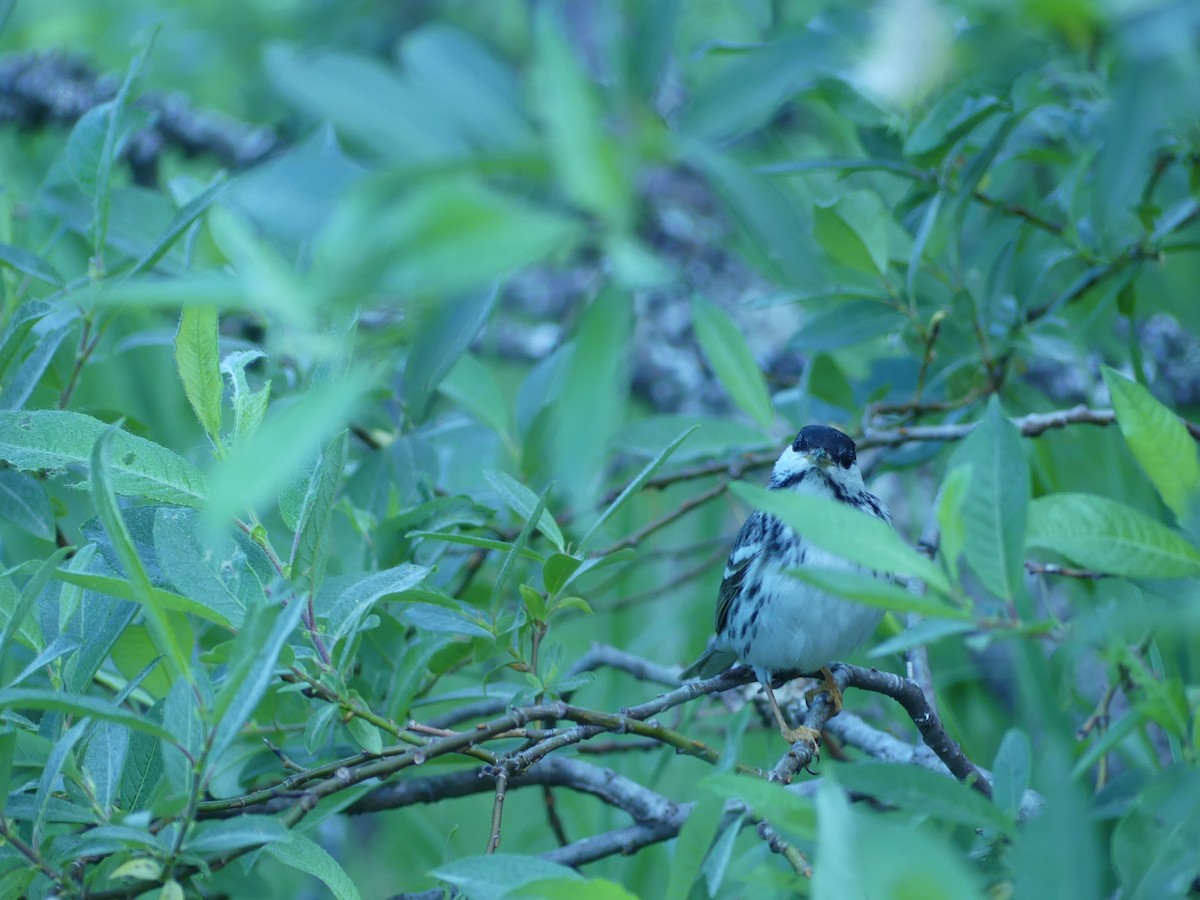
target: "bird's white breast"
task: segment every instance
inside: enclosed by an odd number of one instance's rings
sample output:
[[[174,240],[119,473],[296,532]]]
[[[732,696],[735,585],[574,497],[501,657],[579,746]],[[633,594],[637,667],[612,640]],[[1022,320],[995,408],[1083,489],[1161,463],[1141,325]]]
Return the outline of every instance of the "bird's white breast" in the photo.
[[[743,590],[759,582],[758,602],[732,603],[729,619],[718,640],[718,645],[735,653],[743,664],[771,671],[794,670],[811,673],[859,648],[873,632],[883,615],[879,609],[843,600],[785,573],[787,569],[803,567],[864,571],[862,566],[845,561],[799,538],[792,529],[782,523],[779,544],[789,550],[781,556],[760,552],[743,579]],[[833,498],[833,494],[824,479],[813,474],[789,489],[799,493]],[[864,490],[856,465],[850,474],[852,494]]]

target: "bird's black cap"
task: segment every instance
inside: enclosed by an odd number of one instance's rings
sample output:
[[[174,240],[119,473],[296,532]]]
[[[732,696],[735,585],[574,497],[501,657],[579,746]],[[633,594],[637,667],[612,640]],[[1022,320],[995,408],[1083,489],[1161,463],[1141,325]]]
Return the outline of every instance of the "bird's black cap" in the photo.
[[[837,429],[821,425],[810,425],[803,428],[797,435],[791,447],[797,452],[816,450],[822,450],[840,466],[847,468],[856,461],[856,445],[849,436]]]

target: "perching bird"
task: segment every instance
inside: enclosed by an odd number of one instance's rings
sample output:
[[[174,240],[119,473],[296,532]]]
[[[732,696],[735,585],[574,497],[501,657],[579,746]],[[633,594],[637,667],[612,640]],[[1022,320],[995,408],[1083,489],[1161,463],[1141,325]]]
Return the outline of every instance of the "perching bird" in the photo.
[[[806,566],[862,570],[859,565],[842,560],[811,544],[771,514],[755,510],[742,525],[727,561],[716,608],[716,635],[700,658],[682,673],[682,680],[714,676],[738,661],[753,668],[764,689],[783,736],[790,744],[800,740],[819,741],[819,733],[807,727],[789,728],[783,718],[771,686],[772,673],[784,671],[822,672],[826,681],[815,691],[828,690],[836,713],[841,707],[841,696],[827,665],[859,647],[873,632],[883,613],[878,609],[842,600],[788,574],[786,570]],[[847,435],[829,426],[811,425],[803,428],[775,464],[768,488],[832,498],[890,523],[890,512],[880,500],[866,490],[856,459],[856,445]]]

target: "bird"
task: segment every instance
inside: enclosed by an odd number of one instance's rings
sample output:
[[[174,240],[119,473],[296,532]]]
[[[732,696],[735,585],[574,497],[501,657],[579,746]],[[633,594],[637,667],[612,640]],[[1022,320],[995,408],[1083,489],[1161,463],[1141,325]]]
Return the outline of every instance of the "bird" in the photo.
[[[787,671],[809,673],[821,672],[824,680],[809,696],[828,691],[836,715],[841,710],[841,695],[828,665],[859,647],[872,635],[882,616],[882,610],[844,600],[788,574],[787,570],[806,566],[863,571],[863,567],[839,558],[812,544],[776,517],[757,509],[744,521],[728,557],[717,599],[714,636],[700,658],[681,673],[681,681],[715,676],[738,662],[752,668],[765,693],[783,738],[790,744],[803,740],[819,746],[820,731],[802,726],[793,729],[786,724],[771,686],[772,673]],[[767,489],[831,498],[891,524],[891,513],[885,504],[866,489],[858,463],[855,442],[841,430],[820,424],[803,427],[775,463]]]

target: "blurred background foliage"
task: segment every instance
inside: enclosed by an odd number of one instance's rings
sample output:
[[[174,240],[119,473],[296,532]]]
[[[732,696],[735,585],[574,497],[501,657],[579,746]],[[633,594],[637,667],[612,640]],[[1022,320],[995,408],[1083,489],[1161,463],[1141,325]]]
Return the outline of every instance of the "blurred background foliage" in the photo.
[[[606,754],[602,763],[679,802],[701,801],[681,838],[585,867],[595,896],[1042,897],[1184,897],[1200,871],[1198,548],[1196,428],[1183,425],[1200,407],[1200,118],[1200,6],[1190,2],[630,0],[626,2],[169,2],[5,3],[5,59],[54,73],[66,51],[111,77],[99,104],[65,129],[10,98],[0,139],[3,336],[0,340],[1,775],[7,784],[2,894],[129,893],[264,843],[198,883],[217,895],[311,895],[378,896],[452,882],[478,897],[502,895],[471,880],[491,827],[486,794],[354,818],[336,815],[370,785],[330,796],[287,837],[258,823],[222,833],[189,826],[207,803],[279,782],[282,757],[302,770],[414,738],[403,726],[488,696],[520,705],[550,695],[611,712],[650,695],[622,674],[567,674],[593,640],[672,666],[703,649],[724,555],[745,509],[724,490],[736,476],[755,481],[800,424],[827,421],[859,438],[870,479],[911,544],[936,520],[946,584],[922,621],[897,608],[864,658],[896,672],[925,647],[943,722],[975,762],[995,770],[1002,829],[959,794],[928,797],[922,779],[870,789],[863,753],[822,761],[817,800],[753,801],[813,861],[815,877],[800,877],[748,828],[708,846],[730,784],[668,748]],[[222,129],[236,122],[271,128],[267,158],[228,170],[200,143],[184,150],[167,133],[146,176],[123,159],[180,95]],[[526,789],[508,797],[501,863],[513,896],[580,896],[526,858],[556,846],[540,793]],[[689,710],[680,728],[752,766],[769,768],[784,748],[758,720]],[[556,811],[572,839],[624,826],[628,817],[585,796],[558,790]],[[852,693],[848,706],[881,728],[915,740],[909,721],[883,697]],[[1020,431],[1005,419],[1082,407],[1063,429]],[[1046,799],[1040,815],[1013,827],[1025,786]],[[5,82],[8,97],[39,90],[29,77]],[[444,755],[421,772],[476,765]]]

